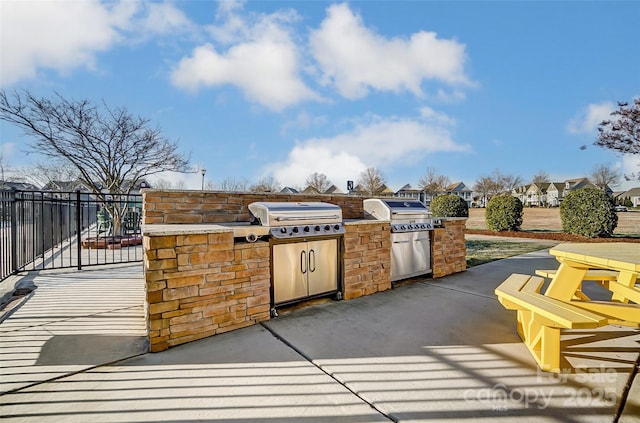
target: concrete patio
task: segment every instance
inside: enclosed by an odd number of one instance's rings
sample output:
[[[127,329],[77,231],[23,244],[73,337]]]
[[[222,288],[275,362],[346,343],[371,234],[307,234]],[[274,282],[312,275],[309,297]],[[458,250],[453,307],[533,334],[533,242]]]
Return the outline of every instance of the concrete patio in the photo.
[[[515,332],[515,313],[502,308],[492,291],[511,273],[531,273],[538,268],[553,268],[557,263],[545,250],[474,267],[466,272],[435,280],[426,278],[399,285],[395,289],[350,301],[328,302],[298,309],[262,324],[179,346],[157,354],[146,353],[143,274],[140,264],[103,267],[80,271],[51,271],[30,275],[38,288],[0,324],[2,364],[0,414],[6,422],[122,422],[183,421],[280,422],[467,421],[640,422],[640,378],[637,374],[640,354],[640,330],[611,325],[597,330],[570,331],[563,337],[567,372],[557,375],[541,372]]]

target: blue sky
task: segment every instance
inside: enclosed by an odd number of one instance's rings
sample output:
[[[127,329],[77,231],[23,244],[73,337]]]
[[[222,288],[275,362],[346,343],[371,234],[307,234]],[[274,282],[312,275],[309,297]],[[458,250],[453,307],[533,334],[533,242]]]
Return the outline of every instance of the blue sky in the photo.
[[[57,92],[66,97],[107,102],[148,118],[191,155],[194,166],[207,168],[206,179],[215,183],[227,178],[246,178],[252,182],[271,175],[283,185],[302,187],[309,173],[324,173],[342,189],[368,166],[380,169],[393,190],[407,183],[415,186],[428,167],[472,187],[476,179],[497,169],[528,181],[541,170],[557,181],[589,175],[597,165],[607,165],[627,173],[638,171],[639,157],[624,157],[593,145],[597,124],[614,110],[618,101],[630,101],[640,95],[640,45],[637,40],[640,2],[460,1],[367,1],[338,2],[308,1],[217,2],[200,0],[164,2],[34,1],[2,0],[0,84],[4,90],[27,89],[42,97]],[[2,121],[0,143],[5,161],[15,168],[39,159],[26,151],[27,136]],[[200,189],[201,175],[163,175],[163,179],[184,180],[188,188]],[[618,190],[640,184],[636,182],[613,188]]]

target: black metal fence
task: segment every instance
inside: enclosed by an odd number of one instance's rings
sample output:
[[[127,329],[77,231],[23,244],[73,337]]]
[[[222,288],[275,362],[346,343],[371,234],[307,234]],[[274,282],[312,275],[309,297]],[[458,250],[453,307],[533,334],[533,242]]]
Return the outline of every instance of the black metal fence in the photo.
[[[91,193],[0,190],[0,280],[21,271],[76,267],[80,269],[84,266],[142,261],[141,219],[142,209],[142,196],[138,194],[107,196],[105,200],[99,200]]]

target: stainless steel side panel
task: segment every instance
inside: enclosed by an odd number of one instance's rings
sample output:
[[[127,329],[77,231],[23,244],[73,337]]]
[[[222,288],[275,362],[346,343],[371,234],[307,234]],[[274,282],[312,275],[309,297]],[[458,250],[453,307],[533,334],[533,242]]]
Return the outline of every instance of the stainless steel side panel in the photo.
[[[391,233],[392,246],[391,251],[391,280],[394,281],[431,272],[430,263],[430,250],[429,233],[425,231],[421,232]]]
[[[307,296],[308,291],[307,280],[308,265],[307,258],[306,243],[301,243],[279,244],[273,246],[273,280],[274,302],[279,303],[300,298]]]
[[[337,290],[338,275],[337,254],[337,239],[309,241],[307,245],[309,267],[308,278],[309,295],[314,295]]]

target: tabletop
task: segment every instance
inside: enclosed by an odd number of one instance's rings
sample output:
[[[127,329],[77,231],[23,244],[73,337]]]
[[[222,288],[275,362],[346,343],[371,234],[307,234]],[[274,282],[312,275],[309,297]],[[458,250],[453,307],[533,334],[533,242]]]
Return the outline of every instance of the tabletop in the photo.
[[[569,260],[599,268],[640,272],[640,243],[633,243],[613,242],[611,243],[568,243],[560,244],[550,249],[550,254],[563,259]]]

